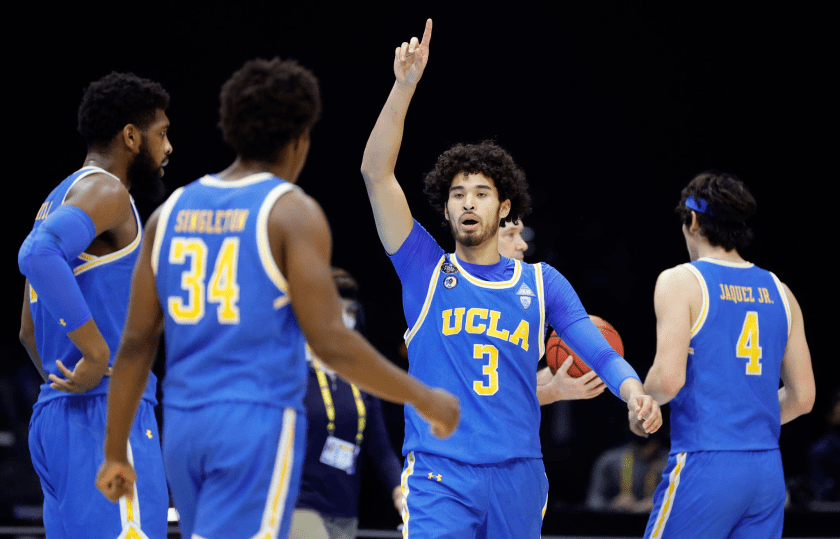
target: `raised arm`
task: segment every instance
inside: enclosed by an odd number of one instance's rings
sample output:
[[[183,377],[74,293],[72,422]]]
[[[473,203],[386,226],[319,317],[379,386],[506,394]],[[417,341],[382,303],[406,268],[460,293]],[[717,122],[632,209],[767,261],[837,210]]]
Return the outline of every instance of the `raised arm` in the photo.
[[[413,226],[413,219],[404,193],[395,176],[395,167],[402,139],[405,119],[409,104],[427,63],[432,30],[432,20],[428,19],[422,39],[418,42],[416,36],[395,49],[394,63],[395,83],[370,135],[365,148],[361,169],[374,214],[377,229],[380,239],[388,254],[394,254],[409,235]]]
[[[779,389],[779,399],[781,411],[781,423],[784,424],[812,410],[815,398],[815,381],[812,367],[810,351],[805,337],[804,324],[801,308],[787,285],[783,285],[791,311],[791,328],[790,335],[782,362],[781,377],[784,386]]]
[[[291,303],[301,328],[314,354],[345,379],[355,384],[368,393],[391,402],[411,404],[432,424],[432,432],[441,437],[450,435],[457,425],[459,416],[457,399],[444,391],[431,389],[384,358],[358,333],[346,327],[342,319],[340,299],[330,271],[331,238],[326,218],[317,202],[300,192],[292,192],[280,198],[269,215],[269,237],[276,260],[288,283]]]

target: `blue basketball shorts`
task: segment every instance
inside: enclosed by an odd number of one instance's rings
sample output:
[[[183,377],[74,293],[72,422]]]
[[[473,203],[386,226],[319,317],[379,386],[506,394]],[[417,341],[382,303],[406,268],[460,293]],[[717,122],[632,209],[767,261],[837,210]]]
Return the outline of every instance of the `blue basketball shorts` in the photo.
[[[164,421],[163,450],[165,467],[175,506],[179,513],[181,534],[186,538],[210,539],[285,538],[289,531],[301,479],[306,439],[306,416],[293,410],[246,402],[224,402],[192,409],[164,406]]]
[[[44,496],[43,522],[49,539],[68,538],[115,539],[119,537],[166,539],[169,498],[164,473],[157,423],[152,403],[142,399],[130,433],[128,453],[137,474],[136,488],[133,502],[123,498],[117,503],[109,502],[95,487],[96,474],[104,459],[103,448],[107,408],[107,395],[77,395],[55,398],[35,405],[30,423],[29,444],[33,465],[39,476]]]
[[[426,453],[410,452],[406,458],[401,484],[404,497],[403,516],[403,537],[407,539],[471,539],[508,539],[514,537],[521,539],[538,539],[547,502],[548,482],[541,459],[512,459],[496,464],[473,465]]]
[[[663,478],[654,495],[654,504],[645,532],[645,539],[692,538],[712,539],[719,538],[744,539],[759,538],[766,539],[781,538],[786,494],[780,450],[758,451],[707,451],[671,454]]]

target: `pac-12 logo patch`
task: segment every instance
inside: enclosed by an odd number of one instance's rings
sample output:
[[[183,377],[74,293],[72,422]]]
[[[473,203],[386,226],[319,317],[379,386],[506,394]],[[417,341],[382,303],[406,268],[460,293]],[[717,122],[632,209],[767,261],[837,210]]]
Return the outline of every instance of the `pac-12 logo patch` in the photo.
[[[531,305],[532,299],[536,296],[527,284],[523,282],[516,293],[520,297],[520,301],[523,307],[526,309]]]
[[[444,279],[443,284],[445,288],[450,289],[454,288],[458,283],[458,281],[457,277],[453,275],[449,275]]]
[[[458,270],[452,263],[446,262],[442,264],[441,270],[442,272],[448,274],[453,274],[457,272]]]

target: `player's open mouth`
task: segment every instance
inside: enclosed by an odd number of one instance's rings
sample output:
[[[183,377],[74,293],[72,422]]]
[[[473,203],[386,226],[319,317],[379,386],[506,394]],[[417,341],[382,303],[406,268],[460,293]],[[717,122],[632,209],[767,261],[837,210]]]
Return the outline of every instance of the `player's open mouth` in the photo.
[[[462,223],[462,228],[463,228],[468,231],[470,231],[475,230],[478,226],[478,222],[474,220],[467,220]]]

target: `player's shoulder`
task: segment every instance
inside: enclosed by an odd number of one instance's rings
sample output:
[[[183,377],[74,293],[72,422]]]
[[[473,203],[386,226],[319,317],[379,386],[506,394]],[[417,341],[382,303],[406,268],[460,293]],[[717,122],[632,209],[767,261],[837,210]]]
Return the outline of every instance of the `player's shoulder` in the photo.
[[[682,264],[663,270],[658,276],[655,287],[656,293],[668,294],[689,293],[700,289],[702,276],[691,264]]]
[[[118,177],[102,169],[95,169],[75,180],[69,188],[65,198],[65,203],[71,203],[75,201],[84,200],[89,202],[98,201],[105,203],[127,203],[131,201],[128,189]]]
[[[268,223],[271,234],[274,229],[284,232],[306,235],[313,234],[329,237],[329,225],[325,214],[321,206],[316,200],[301,189],[289,183],[291,187],[274,201],[269,212]]]
[[[556,286],[571,287],[571,284],[567,278],[558,270],[551,265],[545,262],[540,262],[534,265],[535,267],[539,267],[544,282],[547,289]]]

